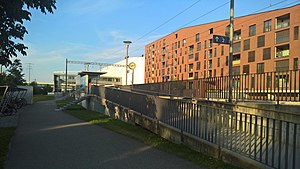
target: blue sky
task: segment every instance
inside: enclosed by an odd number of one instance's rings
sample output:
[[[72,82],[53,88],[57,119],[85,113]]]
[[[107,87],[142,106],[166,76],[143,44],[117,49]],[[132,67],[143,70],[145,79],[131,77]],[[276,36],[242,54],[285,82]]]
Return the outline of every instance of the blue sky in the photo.
[[[129,51],[129,56],[141,56],[144,52],[144,46],[150,42],[179,29],[183,27],[225,19],[229,18],[229,3],[209,14],[196,20],[195,19],[208,12],[229,1],[230,0],[201,0],[195,5],[166,24],[138,41],[138,39],[193,4],[199,0],[74,0],[57,0],[57,10],[52,14],[45,15],[32,9],[32,17],[30,22],[25,22],[29,33],[25,37],[24,43],[30,48],[27,51],[27,56],[18,56],[22,61],[26,80],[28,80],[28,72],[26,63],[32,63],[31,76],[31,80],[49,82],[53,82],[53,71],[61,70],[65,70],[65,59],[106,63],[113,63],[122,60],[125,55],[125,48],[123,44],[123,40],[130,40],[133,42],[130,46]],[[235,5],[235,16],[241,16],[254,13],[254,12],[267,7],[264,11],[285,7],[299,3],[299,1],[291,0],[255,0],[251,1],[241,0],[236,0]],[[70,65],[70,70],[80,70],[84,69],[84,65]],[[279,3],[280,4],[270,7],[269,5]],[[186,24],[194,20],[195,21],[187,25]]]

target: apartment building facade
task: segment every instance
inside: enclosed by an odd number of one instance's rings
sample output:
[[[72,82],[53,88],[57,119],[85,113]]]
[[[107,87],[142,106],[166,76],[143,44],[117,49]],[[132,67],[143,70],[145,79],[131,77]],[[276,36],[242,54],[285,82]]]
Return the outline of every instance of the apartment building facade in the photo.
[[[168,81],[185,80],[212,77],[227,76],[229,72],[228,63],[229,65],[229,45],[213,43],[213,35],[218,35],[229,36],[229,20],[219,21],[183,28],[159,39],[145,46],[145,83],[155,83]],[[234,19],[233,72],[234,75],[274,72],[295,70],[299,70],[300,48],[299,32],[300,18],[300,4],[291,7],[260,13],[239,17]]]

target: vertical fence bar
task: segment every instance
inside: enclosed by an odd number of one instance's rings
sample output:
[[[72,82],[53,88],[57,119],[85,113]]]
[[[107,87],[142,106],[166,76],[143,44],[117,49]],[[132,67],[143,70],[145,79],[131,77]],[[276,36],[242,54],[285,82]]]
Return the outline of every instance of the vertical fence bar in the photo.
[[[256,161],[257,153],[257,143],[256,145],[257,139],[257,124],[258,126],[257,121],[257,117],[255,114],[255,126],[253,127],[255,127],[254,131],[255,129],[255,134],[254,147],[254,158]]]
[[[251,144],[252,138],[252,116],[250,113],[250,117],[249,121],[250,127],[249,125],[250,129],[249,127],[249,134],[250,132],[249,137],[249,157],[251,157],[251,148],[252,142]]]
[[[244,153],[246,153],[246,149],[247,137],[247,114],[245,114],[244,125],[245,123],[244,130],[244,149],[243,147],[244,151],[243,149]]]
[[[263,117],[260,117],[261,121],[260,124],[261,122],[260,133],[260,162],[262,162],[262,157],[263,153],[262,155],[263,151]]]
[[[266,158],[265,162],[268,166],[268,158],[269,146],[268,148],[269,142],[269,118],[265,119],[267,120],[266,125],[266,154],[265,156]]]
[[[292,159],[293,157],[292,162],[292,169],[295,169],[296,167],[296,152],[297,146],[296,148],[297,141],[297,137],[296,139],[297,135],[297,125],[298,124],[294,123],[294,128],[293,143],[293,155]]]
[[[289,150],[288,152],[289,148],[289,122],[286,122],[286,132],[285,130],[286,135],[285,142],[286,142],[285,149],[285,168],[287,169],[288,168]]]
[[[235,112],[235,133],[234,138],[235,136],[234,140],[235,138],[235,151],[239,150],[238,149],[238,142],[237,144],[238,141],[238,137],[237,139],[238,135],[237,132],[238,134],[237,126],[238,128],[238,112]]]
[[[281,146],[282,142],[281,139],[282,141],[281,135],[282,137],[282,122],[280,119],[279,124],[279,137],[278,135],[279,142],[278,157],[278,168],[280,169],[281,167]]]
[[[273,119],[273,123],[272,138],[272,165],[270,166],[274,167],[275,163],[274,165],[275,157],[275,133],[276,127],[275,129],[276,125],[276,121],[277,120]]]
[[[297,78],[296,74],[297,76],[296,72],[297,74],[297,70],[295,70],[294,73],[294,79],[293,77],[294,81],[294,88],[293,86],[294,94],[293,98],[294,96],[293,101],[296,101],[297,97],[296,97],[297,83],[296,85]]]
[[[215,132],[214,130],[215,136],[215,142],[217,145],[218,141],[218,132],[217,134],[218,130],[218,122],[217,117],[218,119],[217,114],[217,110],[219,109],[215,109],[214,111],[214,115],[215,127]]]
[[[207,140],[207,132],[208,128],[207,130],[208,126],[207,127],[208,123],[208,116],[207,118],[208,109],[207,111],[208,107],[206,105],[205,108],[204,119],[205,121],[204,122],[205,126],[204,131],[205,129],[204,133],[205,133],[204,139]]]
[[[231,116],[230,121],[230,138],[229,136],[230,140],[230,150],[233,150],[233,137],[232,139],[233,135],[233,112],[230,112]]]
[[[242,129],[243,131],[242,122],[242,113],[239,113],[240,118],[239,125],[239,152],[242,152]]]

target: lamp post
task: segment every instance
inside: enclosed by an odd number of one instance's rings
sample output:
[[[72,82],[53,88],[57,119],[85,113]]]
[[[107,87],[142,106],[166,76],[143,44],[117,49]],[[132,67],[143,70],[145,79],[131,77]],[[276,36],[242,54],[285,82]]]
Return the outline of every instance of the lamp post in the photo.
[[[124,45],[125,43],[126,53],[126,57],[125,55],[126,63],[126,84],[127,86],[128,72],[128,57],[129,59],[128,52],[129,45],[133,42],[129,41],[123,41]]]
[[[234,26],[234,0],[231,0],[230,3],[230,37],[229,54],[229,96],[228,100],[231,104],[232,102],[232,88],[233,90],[232,85],[233,81],[232,70],[233,54],[233,42]]]

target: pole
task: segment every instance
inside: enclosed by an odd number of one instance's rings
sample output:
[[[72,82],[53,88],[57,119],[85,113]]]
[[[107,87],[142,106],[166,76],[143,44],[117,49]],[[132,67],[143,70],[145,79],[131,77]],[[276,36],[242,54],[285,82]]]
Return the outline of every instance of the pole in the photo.
[[[32,64],[33,63],[25,63],[27,64],[28,74],[28,84],[30,84],[30,74],[32,67],[31,68]]]
[[[126,84],[127,86],[128,74],[128,56],[129,58],[128,54],[128,50],[129,46],[130,45],[126,44],[126,57],[125,55],[126,63]]]
[[[67,92],[67,87],[68,83],[67,76],[68,76],[67,71],[68,70],[67,67],[68,63],[68,59],[66,59],[66,64],[65,77],[65,95]]]
[[[128,50],[129,46],[132,42],[127,40],[128,41],[123,41],[124,45],[125,43],[126,51],[126,57],[125,55],[126,63],[126,78],[125,81],[126,79],[126,84],[127,86],[128,74],[128,58],[129,58],[128,54]]]
[[[228,100],[231,104],[232,102],[232,85],[233,81],[232,70],[233,54],[233,41],[234,25],[234,0],[231,0],[230,3],[230,38],[229,55],[229,96]]]

